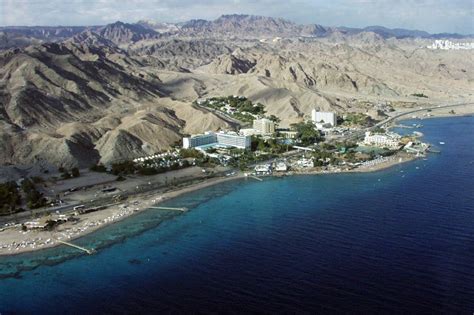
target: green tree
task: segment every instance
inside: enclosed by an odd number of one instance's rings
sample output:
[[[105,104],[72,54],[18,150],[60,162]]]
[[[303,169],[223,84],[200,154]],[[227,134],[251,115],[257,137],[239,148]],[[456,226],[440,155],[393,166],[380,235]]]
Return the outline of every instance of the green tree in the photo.
[[[300,123],[292,124],[291,126],[297,133],[296,138],[300,140],[303,145],[310,145],[315,143],[321,140],[323,138],[322,137],[319,131],[317,130],[312,122],[304,122]]]
[[[272,121],[276,124],[279,124],[281,121],[281,119],[274,115],[271,115],[267,118]]]
[[[106,167],[104,165],[100,164],[96,164],[92,165],[89,169],[92,171],[99,172],[106,172]]]
[[[16,183],[12,181],[0,184],[0,215],[10,214],[19,210],[18,207],[21,203],[21,196],[18,190],[18,187]]]
[[[24,192],[26,197],[26,201],[27,205],[30,209],[34,209],[45,206],[47,202],[46,198],[44,198],[43,194],[37,190],[34,183],[29,179],[27,178],[22,181],[21,187]]]
[[[179,153],[181,158],[202,158],[204,157],[203,153],[195,149],[181,149]]]

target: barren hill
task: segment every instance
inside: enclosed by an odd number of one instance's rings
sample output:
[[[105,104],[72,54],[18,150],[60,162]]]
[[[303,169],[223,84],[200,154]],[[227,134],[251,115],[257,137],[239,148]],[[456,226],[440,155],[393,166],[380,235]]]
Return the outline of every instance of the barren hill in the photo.
[[[300,25],[280,19],[231,14],[212,21],[194,21],[174,26],[142,21],[138,24],[115,23],[107,26],[58,31],[56,38],[43,30],[28,29],[25,35],[31,36],[26,42],[6,31],[8,43],[16,46],[0,53],[0,164],[32,164],[41,162],[69,166],[88,166],[99,161],[106,163],[145,155],[167,149],[184,135],[211,130],[236,128],[235,122],[191,104],[197,99],[215,96],[241,95],[263,104],[268,114],[279,116],[282,127],[303,120],[314,107],[343,113],[349,111],[368,112],[382,103],[397,107],[474,100],[474,61],[470,51],[438,51],[425,49],[430,40],[409,38],[399,29],[400,39],[382,33],[392,34],[386,29],[374,28],[363,30],[328,28],[317,25]],[[420,93],[429,97],[420,99],[414,95]]]

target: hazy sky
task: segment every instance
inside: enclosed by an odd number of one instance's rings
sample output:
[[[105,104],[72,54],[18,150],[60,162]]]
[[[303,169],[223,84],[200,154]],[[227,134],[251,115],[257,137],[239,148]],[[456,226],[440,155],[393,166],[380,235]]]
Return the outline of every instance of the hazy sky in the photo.
[[[178,22],[196,18],[213,19],[222,14],[242,13],[286,18],[298,23],[316,23],[328,26],[343,26],[360,27],[372,25],[381,25],[393,28],[396,27],[425,30],[429,32],[443,32],[474,33],[474,0],[0,0],[0,25],[100,25],[117,21],[135,22],[141,19],[147,19],[165,22]]]

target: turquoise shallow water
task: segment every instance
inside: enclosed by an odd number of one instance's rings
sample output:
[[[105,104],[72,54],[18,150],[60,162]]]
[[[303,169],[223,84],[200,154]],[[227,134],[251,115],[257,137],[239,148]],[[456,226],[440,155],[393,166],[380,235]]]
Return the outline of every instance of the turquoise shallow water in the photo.
[[[437,143],[444,141],[441,154],[433,154],[426,160],[418,160],[375,173],[302,176],[256,181],[236,181],[194,192],[168,202],[169,206],[186,206],[193,210],[182,215],[150,210],[76,241],[84,246],[100,248],[96,255],[84,256],[71,249],[62,247],[24,255],[0,258],[0,313],[114,313],[201,312],[241,313],[256,312],[297,312],[472,313],[474,306],[474,125],[474,117],[426,120],[422,121],[426,141]]]

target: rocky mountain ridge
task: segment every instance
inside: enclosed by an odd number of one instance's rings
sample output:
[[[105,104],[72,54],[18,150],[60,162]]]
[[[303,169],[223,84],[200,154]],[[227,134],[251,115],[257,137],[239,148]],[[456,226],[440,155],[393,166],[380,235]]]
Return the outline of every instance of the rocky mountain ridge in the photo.
[[[446,33],[432,34],[424,31],[395,28],[391,29],[381,26],[369,26],[364,28],[338,27],[328,27],[317,24],[302,25],[280,18],[239,14],[224,15],[212,21],[204,20],[192,20],[180,23],[166,23],[147,20],[141,20],[136,23],[124,23],[119,21],[103,26],[10,26],[0,27],[0,49],[24,46],[35,43],[50,41],[61,41],[76,35],[86,30],[96,32],[117,44],[135,42],[145,39],[165,37],[186,36],[219,38],[226,37],[248,38],[277,37],[328,37],[335,33],[349,36],[366,32],[372,32],[379,35],[384,39],[391,38],[401,39],[406,38],[438,39],[443,38],[461,39],[474,37],[474,35],[450,34]]]
[[[139,24],[115,23],[108,26],[45,32],[41,38],[28,37],[31,42],[8,38],[13,47],[0,53],[0,164],[26,164],[49,163],[55,165],[86,167],[98,162],[107,163],[129,159],[167,149],[184,135],[211,130],[236,128],[236,123],[207,109],[191,105],[196,99],[214,96],[243,95],[253,101],[263,103],[268,114],[280,117],[282,127],[304,119],[314,107],[341,113],[349,111],[366,112],[381,103],[391,103],[394,107],[421,104],[473,100],[474,64],[469,51],[434,51],[423,48],[423,40],[407,38],[399,39],[372,31],[352,32],[314,25],[301,26],[282,19],[233,15],[210,21],[195,21],[173,27],[143,21]],[[416,93],[422,93],[429,98],[418,99]],[[69,34],[62,40],[58,34]]]

